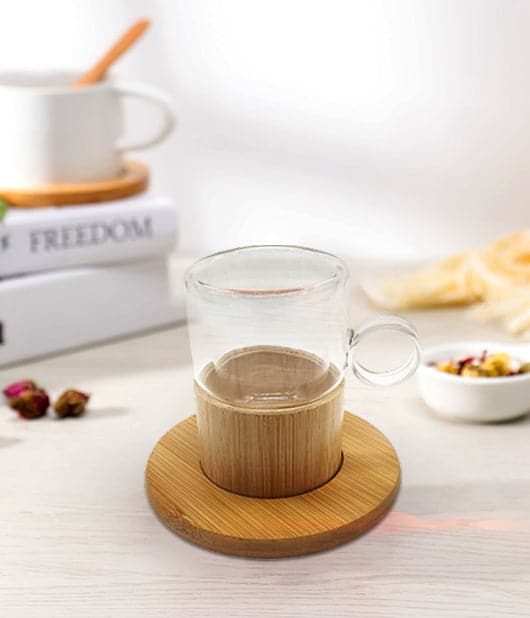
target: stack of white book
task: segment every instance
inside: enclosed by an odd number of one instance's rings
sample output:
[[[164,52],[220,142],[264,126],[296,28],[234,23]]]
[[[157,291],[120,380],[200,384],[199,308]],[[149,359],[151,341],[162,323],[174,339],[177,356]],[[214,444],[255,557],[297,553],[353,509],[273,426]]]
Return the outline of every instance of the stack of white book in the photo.
[[[171,294],[168,270],[168,254],[175,248],[177,227],[176,205],[171,198],[155,196],[148,194],[96,205],[28,209],[10,208],[0,225],[0,366],[173,323],[183,318],[183,304]]]

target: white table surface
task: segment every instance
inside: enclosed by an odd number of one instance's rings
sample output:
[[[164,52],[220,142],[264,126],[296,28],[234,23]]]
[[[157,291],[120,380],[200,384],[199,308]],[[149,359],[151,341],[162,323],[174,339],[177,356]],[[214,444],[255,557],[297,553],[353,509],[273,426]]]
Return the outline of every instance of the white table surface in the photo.
[[[530,419],[510,423],[478,426],[448,423],[432,416],[417,397],[414,379],[394,388],[374,390],[349,380],[346,406],[382,429],[394,443],[402,463],[402,488],[392,513],[374,531],[342,547],[309,557],[269,561],[244,559],[215,554],[187,543],[163,528],[151,511],[143,489],[143,470],[152,446],[169,427],[193,412],[192,376],[186,329],[180,327],[0,371],[1,385],[23,378],[33,378],[57,395],[63,387],[72,386],[94,393],[91,408],[84,418],[59,421],[51,417],[30,422],[21,420],[5,406],[0,408],[0,617],[174,616],[181,618],[274,616],[309,618],[314,616],[421,617],[530,617]],[[499,329],[470,321],[463,310],[413,314],[424,345],[460,338],[507,338]],[[359,306],[359,315],[369,309],[366,304]]]

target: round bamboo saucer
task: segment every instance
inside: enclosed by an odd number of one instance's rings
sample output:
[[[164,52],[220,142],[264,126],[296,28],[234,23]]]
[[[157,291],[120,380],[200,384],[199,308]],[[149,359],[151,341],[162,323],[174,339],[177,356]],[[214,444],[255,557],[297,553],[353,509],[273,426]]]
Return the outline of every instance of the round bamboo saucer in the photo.
[[[256,558],[277,558],[308,554],[331,548],[348,541],[369,530],[384,517],[392,505],[399,489],[400,475],[399,461],[391,444],[383,434],[367,422],[347,412],[344,417],[343,438],[343,462],[335,476],[320,488],[292,497],[267,499],[246,497],[224,490],[213,483],[203,474],[199,461],[198,441],[195,415],[188,418],[174,427],[161,438],[152,451],[146,468],[146,489],[152,508],[165,525],[182,537],[200,546],[223,553]]]
[[[84,183],[48,185],[24,189],[0,189],[0,195],[9,204],[15,206],[29,208],[53,206],[61,206],[94,203],[124,198],[142,192],[147,188],[149,179],[149,167],[141,162],[129,160],[124,162],[123,173],[119,176],[109,180]]]

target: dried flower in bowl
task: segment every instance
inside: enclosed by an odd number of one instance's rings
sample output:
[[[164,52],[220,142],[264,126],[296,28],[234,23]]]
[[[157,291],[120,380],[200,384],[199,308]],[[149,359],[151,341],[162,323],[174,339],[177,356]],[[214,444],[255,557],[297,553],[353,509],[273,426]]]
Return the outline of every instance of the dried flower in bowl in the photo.
[[[39,418],[45,415],[50,404],[49,396],[42,388],[28,388],[9,399],[9,405],[12,409],[16,410],[21,417],[27,419],[34,419]]]
[[[439,371],[465,377],[507,377],[530,372],[530,363],[522,363],[505,352],[490,354],[485,350],[480,356],[470,356],[456,360],[445,360],[432,365]]]
[[[54,405],[54,409],[57,415],[61,418],[70,416],[75,417],[80,416],[85,410],[90,397],[90,395],[84,393],[73,389],[65,390]]]

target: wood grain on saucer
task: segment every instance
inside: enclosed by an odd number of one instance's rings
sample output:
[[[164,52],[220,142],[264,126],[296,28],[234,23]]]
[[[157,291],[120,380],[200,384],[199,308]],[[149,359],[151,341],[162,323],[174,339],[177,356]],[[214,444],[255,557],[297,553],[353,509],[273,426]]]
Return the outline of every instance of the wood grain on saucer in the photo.
[[[389,510],[397,494],[400,480],[400,465],[393,447],[383,434],[367,422],[349,413],[345,413],[343,431],[343,462],[338,472],[329,482],[313,491],[285,498],[253,498],[239,495],[218,487],[205,476],[200,466],[196,423],[195,416],[188,418],[174,427],[161,438],[152,451],[146,470],[146,490],[154,511],[165,525],[182,537],[198,545],[224,553],[257,558],[276,558],[308,554],[328,549],[348,541],[367,531],[382,519]]]
[[[87,183],[47,185],[25,189],[0,189],[0,196],[13,206],[29,208],[86,204],[95,203],[128,197],[139,193],[147,189],[149,178],[149,167],[141,162],[128,160],[124,164],[123,173],[115,179]]]

